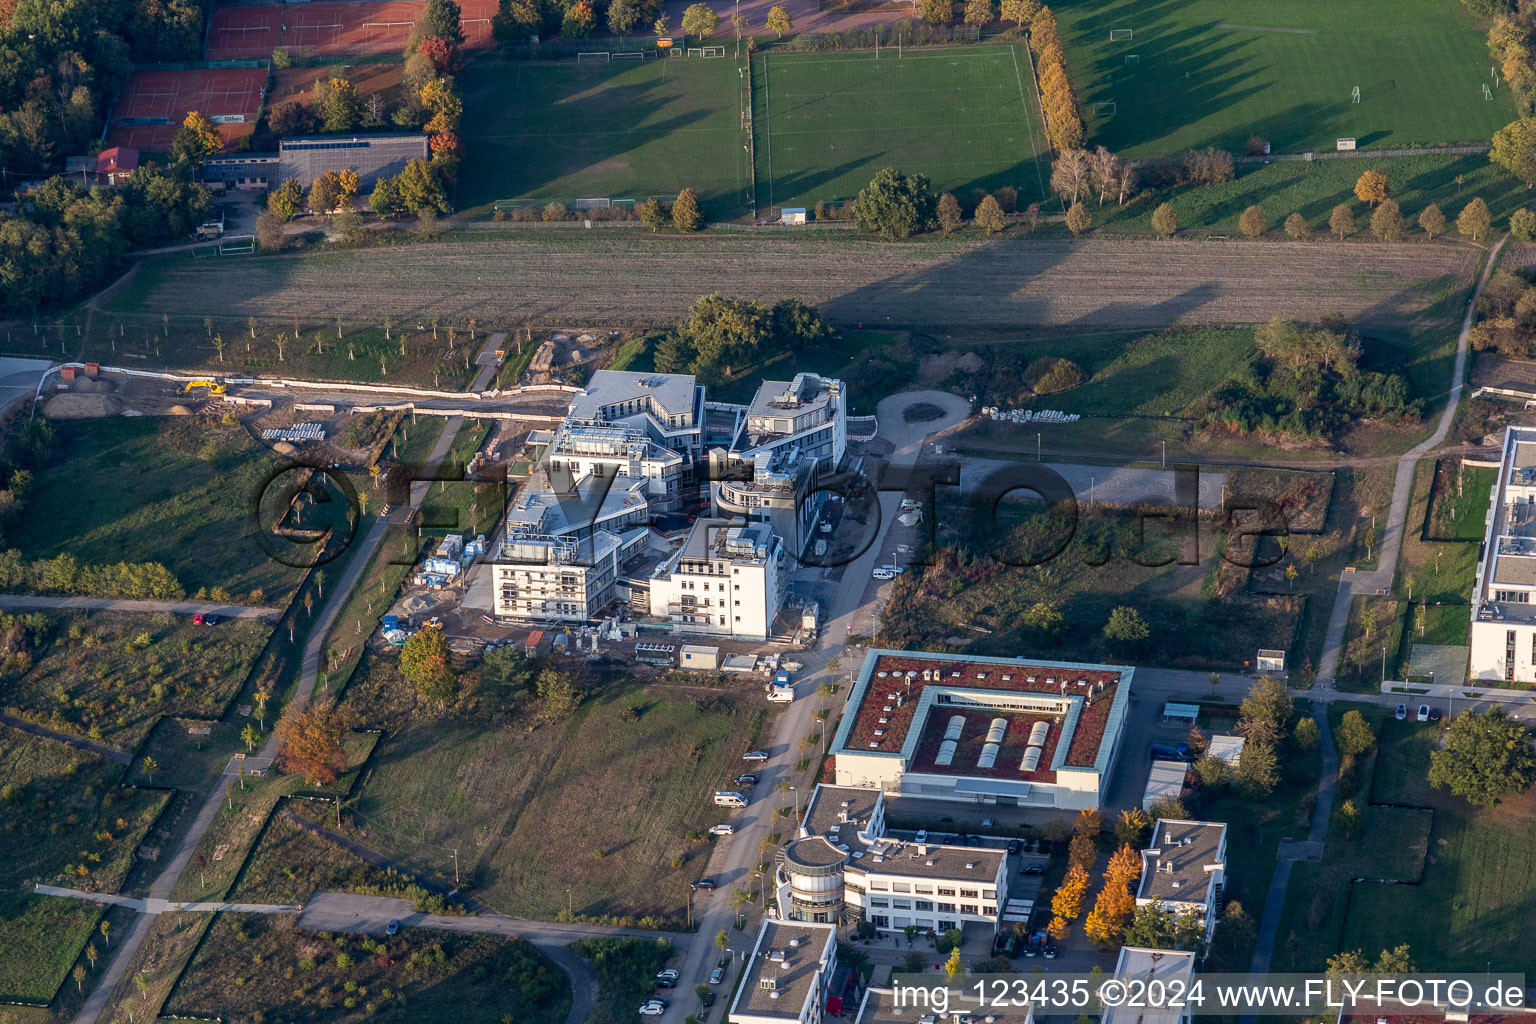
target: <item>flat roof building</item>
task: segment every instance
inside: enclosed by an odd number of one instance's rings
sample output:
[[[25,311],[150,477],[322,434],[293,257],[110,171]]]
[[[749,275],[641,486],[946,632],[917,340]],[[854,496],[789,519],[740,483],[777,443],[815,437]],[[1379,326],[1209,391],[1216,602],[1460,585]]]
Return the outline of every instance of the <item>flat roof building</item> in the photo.
[[[1195,955],[1190,952],[1153,949],[1125,945],[1120,951],[1113,976],[1123,981],[1134,979],[1148,985],[1155,981],[1167,982],[1180,979],[1187,986],[1193,977]],[[1162,1012],[1141,1007],[1107,1007],[1101,1019],[1101,1024],[1190,1024],[1190,1015],[1187,1011],[1169,1010]]]
[[[1536,428],[1508,427],[1505,434],[1497,480],[1494,485],[1481,558],[1476,571],[1473,592],[1469,676],[1474,679],[1513,683],[1536,683]],[[1458,685],[1460,679],[1443,679],[1435,681]]]
[[[744,969],[742,980],[730,1008],[729,1019],[735,1024],[820,1024],[826,1013],[826,995],[837,961],[835,926],[804,922],[767,919],[763,923]]]
[[[880,787],[889,796],[1070,810],[1099,807],[1123,732],[1133,671],[1132,667],[995,657],[965,657],[925,652],[870,649],[833,742],[835,781],[840,785]]]
[[[1204,939],[1209,941],[1215,925],[1224,887],[1227,826],[1223,823],[1183,820],[1159,819],[1154,825],[1148,847],[1142,851],[1143,868],[1136,899],[1138,907],[1159,904],[1170,914],[1192,911],[1200,915],[1204,925]]]
[[[424,133],[377,134],[302,136],[284,138],[279,144],[276,184],[293,177],[306,188],[326,171],[352,170],[359,175],[360,194],[369,194],[380,177],[398,176],[411,160],[429,158],[428,139]]]
[[[774,624],[785,597],[788,562],[785,548],[767,524],[737,525],[719,519],[698,519],[677,553],[657,567],[651,581],[651,615],[668,617],[675,632],[684,634],[723,635],[763,641],[773,635]]]
[[[928,988],[925,980],[918,980],[917,991],[907,990],[905,985],[899,993],[896,987],[868,988],[852,1024],[948,1024],[958,1020],[988,1021],[994,1024],[1033,1024],[1035,1017],[1032,1002],[1022,1006],[1011,1005],[1010,1000],[991,1000],[983,1005],[975,994],[951,990],[943,1006],[950,1012],[941,1015],[927,996]]]

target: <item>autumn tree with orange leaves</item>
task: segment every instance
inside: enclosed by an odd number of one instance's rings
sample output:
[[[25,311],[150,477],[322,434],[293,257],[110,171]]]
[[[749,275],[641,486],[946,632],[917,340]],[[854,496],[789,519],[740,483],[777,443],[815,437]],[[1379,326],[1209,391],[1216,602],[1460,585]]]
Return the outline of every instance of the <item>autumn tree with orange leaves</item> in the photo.
[[[1141,857],[1128,845],[1124,845],[1113,855],[1104,873],[1104,883],[1093,908],[1085,922],[1085,935],[1099,946],[1109,946],[1120,942],[1126,925],[1135,909],[1135,899],[1130,886],[1141,877]]]
[[[280,746],[277,762],[280,769],[287,773],[303,775],[308,786],[325,785],[336,780],[347,769],[347,761],[342,744],[342,737],[348,726],[347,715],[333,703],[312,702],[292,704],[285,712],[275,729]]]

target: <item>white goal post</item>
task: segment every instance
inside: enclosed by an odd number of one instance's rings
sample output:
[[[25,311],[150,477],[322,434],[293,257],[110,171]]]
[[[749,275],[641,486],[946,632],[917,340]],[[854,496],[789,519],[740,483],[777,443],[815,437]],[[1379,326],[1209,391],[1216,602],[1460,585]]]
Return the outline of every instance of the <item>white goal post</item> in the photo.
[[[726,54],[726,48],[723,46],[706,46],[702,47],[688,47],[686,52],[688,57],[717,58],[723,58]]]
[[[1107,116],[1116,114],[1116,101],[1106,101],[1104,102],[1094,102],[1092,112],[1094,116]]]
[[[1133,39],[1133,29],[1111,29],[1109,33],[1110,42],[1121,41],[1129,41]]]
[[[578,52],[577,57],[578,63],[606,63],[611,61],[612,55],[610,51],[597,51],[593,52]]]

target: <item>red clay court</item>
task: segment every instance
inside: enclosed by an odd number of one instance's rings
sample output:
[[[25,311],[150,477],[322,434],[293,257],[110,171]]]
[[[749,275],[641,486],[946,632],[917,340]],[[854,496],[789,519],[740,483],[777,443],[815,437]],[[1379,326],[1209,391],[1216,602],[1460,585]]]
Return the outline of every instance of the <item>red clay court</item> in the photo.
[[[212,10],[205,57],[209,60],[268,59],[274,49],[282,47],[297,55],[322,56],[395,52],[402,51],[425,4],[420,0],[376,0],[369,2],[308,3],[288,5],[222,7]],[[461,26],[467,49],[491,46],[491,19],[498,9],[495,0],[462,0]]]
[[[264,68],[137,72],[132,74],[111,116],[109,142],[148,151],[167,152],[186,114],[196,110],[213,120],[227,144],[253,132],[262,103],[268,73]]]

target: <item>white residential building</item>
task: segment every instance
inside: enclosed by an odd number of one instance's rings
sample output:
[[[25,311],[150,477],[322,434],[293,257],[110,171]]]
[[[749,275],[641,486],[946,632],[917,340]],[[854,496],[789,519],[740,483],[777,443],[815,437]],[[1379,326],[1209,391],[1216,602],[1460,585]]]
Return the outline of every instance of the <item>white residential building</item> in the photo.
[[[544,455],[543,468],[555,483],[586,478],[620,478],[645,481],[645,496],[655,511],[676,511],[682,503],[681,485],[691,467],[683,455],[652,440],[641,427],[623,423],[615,424],[567,418],[554,432]]]
[[[776,895],[781,919],[848,924],[865,919],[882,931],[899,932],[910,926],[939,933],[981,924],[995,934],[1008,893],[1007,855],[1003,849],[900,841],[886,837],[884,795],[879,789],[818,784],[806,808],[797,837],[779,852],[775,873]]]
[[[596,618],[613,599],[614,585],[626,546],[620,538],[602,529],[583,539],[542,535],[514,537],[502,545],[501,557],[492,565],[493,614],[499,621],[586,622]]]
[[[1227,827],[1224,823],[1182,820],[1159,819],[1154,826],[1149,846],[1142,851],[1143,868],[1136,899],[1138,907],[1159,904],[1171,915],[1191,911],[1200,915],[1204,926],[1204,941],[1209,942],[1217,920],[1224,888]]]
[[[668,617],[676,633],[732,636],[752,640],[765,640],[772,636],[774,623],[784,602],[788,562],[785,548],[767,525],[734,526],[723,520],[701,519],[695,523],[681,548],[654,571],[651,584],[651,615]]]
[[[593,374],[582,394],[574,396],[568,406],[568,417],[575,421],[630,425],[641,429],[661,446],[679,454],[690,465],[701,458],[704,411],[704,390],[692,375],[600,370]]]
[[[795,447],[803,454],[815,458],[828,470],[835,469],[841,462],[846,451],[847,435],[846,389],[843,382],[810,373],[798,373],[792,381],[763,381],[747,407],[731,451],[733,460],[749,461],[759,454]]]
[[[1472,597],[1469,678],[1508,683],[1536,683],[1536,428],[1509,427],[1505,434],[1498,477],[1494,487],[1485,531],[1482,558],[1478,565]],[[1460,679],[1434,680],[1457,685]]]
[[[765,919],[743,970],[743,978],[730,1007],[728,1018],[733,1024],[821,1024],[826,1014],[826,995],[837,965],[836,930],[833,926],[794,921]]]

